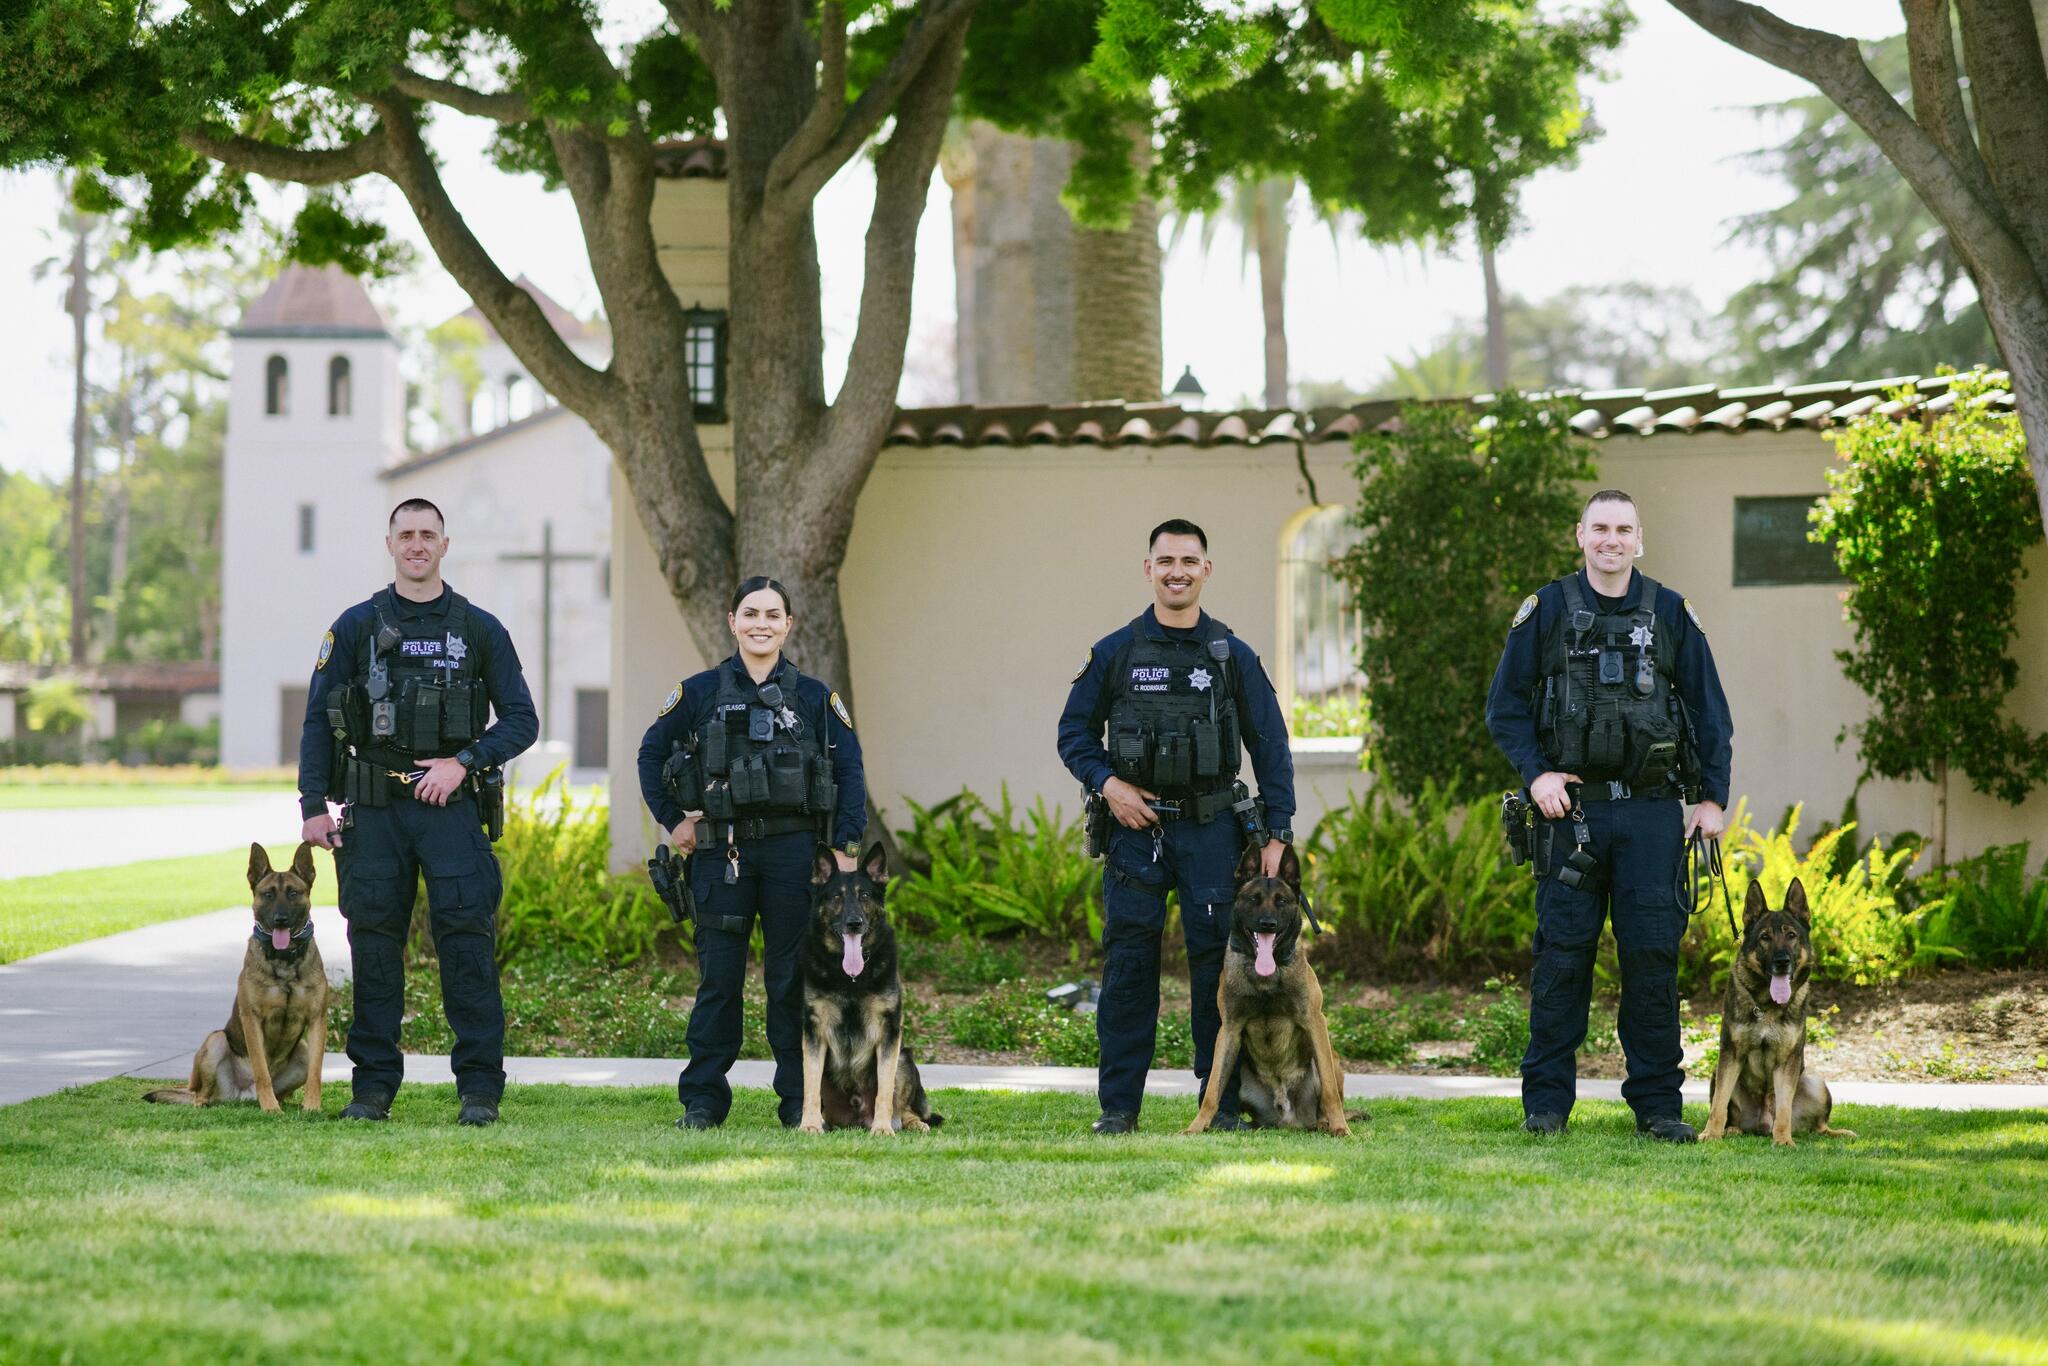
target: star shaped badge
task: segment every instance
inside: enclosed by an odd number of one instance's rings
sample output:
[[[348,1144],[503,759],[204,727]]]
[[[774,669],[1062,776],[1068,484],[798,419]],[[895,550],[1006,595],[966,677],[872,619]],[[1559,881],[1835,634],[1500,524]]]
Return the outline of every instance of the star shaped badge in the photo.
[[[449,633],[445,639],[446,656],[451,663],[459,665],[465,656],[468,648],[462,637]]]
[[[1653,639],[1653,633],[1651,627],[1644,625],[1640,625],[1633,628],[1630,634],[1630,643],[1640,649],[1647,649],[1651,647]]]
[[[1206,669],[1198,667],[1190,672],[1189,681],[1191,687],[1198,691],[1205,691],[1212,685],[1212,677]]]

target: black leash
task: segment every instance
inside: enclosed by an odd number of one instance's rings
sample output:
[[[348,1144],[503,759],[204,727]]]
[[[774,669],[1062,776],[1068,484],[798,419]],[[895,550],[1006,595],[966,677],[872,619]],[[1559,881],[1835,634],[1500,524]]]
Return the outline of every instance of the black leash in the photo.
[[[1739,946],[1743,939],[1732,912],[1732,900],[1727,884],[1719,839],[1707,837],[1702,830],[1695,828],[1689,840],[1683,870],[1685,902],[1689,918],[1699,910],[1698,888],[1703,874],[1707,881],[1719,883],[1733,942]]]

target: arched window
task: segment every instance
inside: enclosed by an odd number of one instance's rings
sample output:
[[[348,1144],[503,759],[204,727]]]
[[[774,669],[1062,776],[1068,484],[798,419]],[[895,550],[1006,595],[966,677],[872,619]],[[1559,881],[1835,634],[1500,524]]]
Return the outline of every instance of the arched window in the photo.
[[[284,356],[273,354],[267,360],[265,370],[265,411],[267,415],[287,416],[289,403],[288,364]]]
[[[330,416],[348,416],[352,410],[351,377],[351,365],[347,356],[337,355],[331,358],[328,370],[328,410]]]
[[[524,376],[516,372],[507,373],[504,382],[506,401],[506,421],[517,421],[530,415],[534,411],[533,396],[533,387]]]
[[[1364,678],[1357,665],[1363,625],[1350,600],[1349,589],[1335,572],[1335,564],[1361,537],[1342,505],[1305,509],[1283,532],[1280,549],[1280,699],[1289,716],[1290,731],[1298,738],[1362,735]]]

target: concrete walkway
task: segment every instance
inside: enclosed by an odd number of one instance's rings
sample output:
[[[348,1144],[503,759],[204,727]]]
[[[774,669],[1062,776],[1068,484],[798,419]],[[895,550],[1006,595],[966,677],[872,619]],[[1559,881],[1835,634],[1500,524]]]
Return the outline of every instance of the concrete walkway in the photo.
[[[246,907],[143,928],[0,966],[0,1105],[117,1075],[183,1079],[199,1040],[226,1021],[249,927]],[[1960,1085],[1832,1081],[1834,1097],[1844,1103],[1951,1109],[2048,1108],[2048,1085]],[[671,1059],[507,1058],[512,1083],[673,1087],[680,1063]],[[928,1087],[1094,1092],[1094,1069],[1063,1067],[982,1067],[931,1063],[920,1065]],[[1359,1099],[1518,1096],[1518,1078],[1350,1073],[1345,1094]],[[316,936],[331,978],[346,977],[350,961],[343,925],[332,907],[315,910]],[[428,1083],[452,1081],[447,1057],[415,1055],[407,1058],[407,1080]],[[1146,1092],[1157,1096],[1194,1095],[1194,1078],[1185,1071],[1153,1071]],[[731,1074],[735,1085],[767,1087],[773,1064],[742,1060]],[[1619,1099],[1619,1082],[1587,1080],[1579,1085],[1583,1099]],[[329,1054],[323,1074],[330,1080],[346,1080],[352,1071],[345,1055]],[[1688,1100],[1707,1100],[1704,1082],[1686,1083]]]
[[[239,796],[200,803],[0,811],[0,879],[110,866],[237,848],[259,838],[271,846],[296,838],[301,824],[294,794],[280,793]]]

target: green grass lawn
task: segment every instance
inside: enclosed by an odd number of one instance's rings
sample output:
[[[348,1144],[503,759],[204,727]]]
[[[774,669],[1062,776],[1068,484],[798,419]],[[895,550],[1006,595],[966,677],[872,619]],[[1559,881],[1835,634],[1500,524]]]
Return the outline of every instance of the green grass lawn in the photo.
[[[39,809],[78,809],[179,804],[209,804],[230,802],[265,795],[291,795],[292,787],[269,784],[222,784],[198,787],[160,786],[141,784],[101,785],[51,784],[0,784],[0,811]]]
[[[0,1360],[213,1361],[241,1359],[538,1361],[890,1359],[962,1361],[1403,1359],[2038,1360],[2048,1356],[2048,1114],[1843,1109],[1864,1140],[1778,1152],[1759,1140],[1680,1149],[1636,1140],[1619,1105],[1583,1105],[1564,1139],[1522,1137],[1514,1101],[1382,1102],[1350,1142],[1303,1134],[1177,1135],[1194,1102],[1153,1102],[1135,1139],[1097,1140],[1081,1132],[1094,1109],[1088,1096],[940,1093],[943,1131],[880,1141],[860,1132],[808,1138],[775,1128],[767,1093],[747,1090],[724,1130],[688,1135],[673,1131],[674,1095],[660,1090],[514,1088],[499,1128],[459,1130],[450,1087],[407,1089],[389,1125],[358,1126],[236,1107],[203,1112],[144,1106],[139,1082],[118,1080],[0,1110]]]
[[[246,846],[236,850],[0,881],[0,963],[137,927],[249,903]],[[330,853],[316,849],[315,904],[335,905],[336,886]],[[296,844],[268,845],[273,860],[288,864]]]

